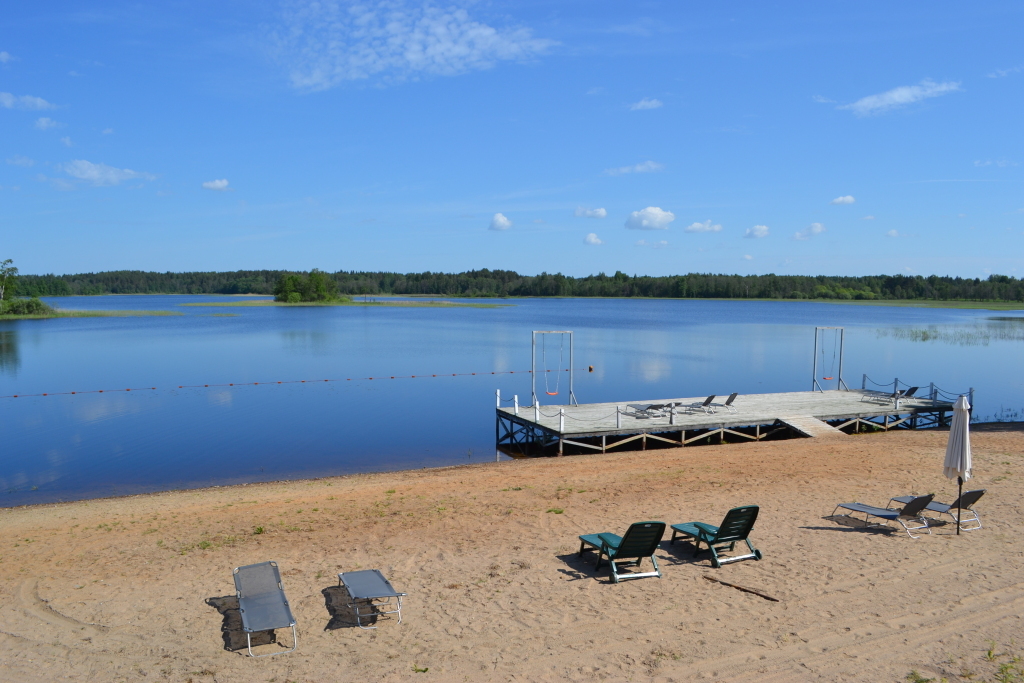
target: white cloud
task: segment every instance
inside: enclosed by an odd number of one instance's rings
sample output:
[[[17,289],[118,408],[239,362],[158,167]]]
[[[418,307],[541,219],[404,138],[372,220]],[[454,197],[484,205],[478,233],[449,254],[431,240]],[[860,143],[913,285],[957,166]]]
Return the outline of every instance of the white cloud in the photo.
[[[595,86],[597,87],[592,87],[586,91],[586,95],[590,96],[602,94],[605,92],[605,88],[600,86]]]
[[[111,128],[107,128],[102,131],[102,135],[109,135],[114,133],[114,130]]]
[[[815,102],[825,104],[833,104],[837,101],[818,95],[814,95],[811,99]]]
[[[202,183],[203,188],[216,191],[227,191],[234,188],[229,188],[229,181],[226,179],[214,179],[216,180],[207,181]]]
[[[539,219],[534,219],[533,218],[532,223],[537,224],[544,224],[547,222],[543,219],[541,219],[537,218]]]
[[[670,223],[675,220],[675,215],[671,212],[665,211],[658,207],[648,207],[639,211],[632,212],[625,223],[625,227],[629,229],[656,230],[667,229]]]
[[[813,223],[803,230],[796,232],[794,238],[798,240],[807,240],[814,236],[826,231],[825,225],[815,222],[817,223]]]
[[[689,233],[708,232],[718,232],[722,230],[722,226],[719,224],[712,224],[712,221],[709,219],[703,223],[697,222],[693,223],[685,228],[684,231]]]
[[[855,198],[851,195],[848,195],[835,198],[830,203],[834,205],[841,205],[852,204],[856,202]]]
[[[939,83],[926,79],[919,84],[911,86],[901,86],[882,93],[868,96],[850,104],[838,106],[838,109],[850,110],[859,116],[866,116],[880,113],[926,99],[960,91],[960,83],[951,81]]]
[[[69,136],[61,137],[61,141],[65,146],[69,147],[73,146],[73,142]]]
[[[640,240],[635,242],[635,246],[657,248],[662,248],[667,247],[669,243],[664,240],[648,242],[647,240]]]
[[[41,110],[54,108],[54,105],[41,98],[27,95],[18,96],[5,92],[0,92],[0,107],[8,109]]]
[[[491,68],[500,61],[525,61],[540,55],[557,43],[550,40],[534,38],[530,29],[519,26],[496,28],[472,19],[465,9],[409,0],[372,0],[360,3],[306,0],[289,2],[283,17],[284,25],[271,36],[282,60],[290,69],[292,86],[304,90],[324,90],[346,82],[380,76],[384,82],[397,82],[425,75],[452,75]]]
[[[10,165],[20,166],[25,167],[29,167],[33,166],[35,162],[30,158],[18,155],[16,155],[6,159],[6,163]]]
[[[756,225],[746,230],[744,236],[746,238],[761,238],[769,236],[769,227],[765,225]]]
[[[1017,66],[1006,69],[998,69],[986,75],[989,78],[1001,78],[1011,74],[1018,73],[1024,70],[1024,65]]]
[[[862,218],[862,220],[874,220],[877,218],[873,215],[867,215]]]
[[[665,168],[664,165],[654,161],[649,160],[634,165],[607,169],[603,172],[607,175],[614,176],[633,173],[648,173],[661,171]]]
[[[149,180],[156,179],[153,175],[128,169],[120,169],[101,163],[97,164],[84,160],[75,160],[59,166],[62,170],[72,177],[89,182],[96,186],[109,186],[116,185],[123,181],[136,179]]]
[[[46,117],[41,117],[35,121],[34,128],[41,130],[46,130],[54,128],[63,127],[63,124]]]
[[[491,221],[489,228],[491,230],[502,231],[511,228],[513,224],[512,221],[501,213],[495,213]]]
[[[887,232],[886,235],[891,238],[895,238],[900,236],[900,234],[897,230],[893,229]]]
[[[5,51],[0,51],[0,64],[5,64],[15,59],[11,54]]]
[[[607,212],[605,208],[601,208],[591,209],[580,206],[575,209],[574,215],[577,217],[600,218],[604,219],[607,215]]]
[[[649,110],[659,108],[663,106],[663,102],[657,99],[648,98],[644,98],[639,101],[630,105],[630,110],[636,111],[639,110]]]
[[[973,163],[975,167],[979,167],[994,166],[1002,168],[1019,165],[1016,163],[1003,159],[1001,160],[977,160]]]
[[[753,260],[753,256],[748,254],[746,255],[744,255],[743,258],[745,260]]]
[[[588,233],[584,239],[584,243],[588,245],[600,245],[604,242],[594,233]]]

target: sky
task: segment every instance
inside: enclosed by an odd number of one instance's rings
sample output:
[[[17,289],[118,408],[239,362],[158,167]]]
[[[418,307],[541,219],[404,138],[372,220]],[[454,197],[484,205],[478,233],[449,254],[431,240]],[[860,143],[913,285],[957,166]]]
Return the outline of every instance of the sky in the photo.
[[[616,2],[588,0],[498,2],[393,0],[76,2],[8,3],[0,17],[0,259],[12,258],[23,273],[71,273],[119,269],[177,271],[244,269],[454,271],[483,268],[585,275],[597,272],[660,275],[694,272],[819,275],[933,274],[983,278],[994,273],[1024,277],[1024,41],[1024,2]]]

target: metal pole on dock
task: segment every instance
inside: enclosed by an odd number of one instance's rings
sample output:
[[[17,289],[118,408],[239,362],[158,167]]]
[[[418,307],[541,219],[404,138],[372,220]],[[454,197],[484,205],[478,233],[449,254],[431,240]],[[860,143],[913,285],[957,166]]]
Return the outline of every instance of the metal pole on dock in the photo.
[[[617,405],[615,409],[616,413],[616,427],[617,429],[621,428],[621,422],[620,411]]]
[[[564,434],[564,425],[565,413],[564,408],[559,408],[559,432]]]
[[[500,389],[499,389],[497,390],[496,391],[496,407],[499,408],[501,407],[501,400]]]
[[[670,403],[670,425],[674,425],[675,423],[675,403]]]
[[[812,356],[812,393],[817,388],[821,391],[821,387],[818,385],[817,378],[817,358],[818,332],[819,328],[815,327],[814,334],[814,342]]]
[[[866,390],[866,388],[867,376],[865,372],[862,377],[862,391]]]
[[[513,399],[514,415],[517,416],[519,415],[519,406],[518,395],[514,395]]]
[[[536,402],[536,399],[533,406],[534,410],[534,422],[539,423],[540,416],[539,407]]]
[[[531,349],[531,390],[532,402],[535,407],[535,412],[538,403],[536,389],[536,334],[535,330],[532,334]]]
[[[935,383],[931,381],[930,386],[930,391],[929,396],[933,403],[936,401],[936,392]]]
[[[839,337],[840,335],[839,352],[839,368],[838,375],[837,390],[846,389],[844,390],[849,391],[849,387],[847,386],[843,377],[844,343],[845,345],[845,328],[840,328]]]

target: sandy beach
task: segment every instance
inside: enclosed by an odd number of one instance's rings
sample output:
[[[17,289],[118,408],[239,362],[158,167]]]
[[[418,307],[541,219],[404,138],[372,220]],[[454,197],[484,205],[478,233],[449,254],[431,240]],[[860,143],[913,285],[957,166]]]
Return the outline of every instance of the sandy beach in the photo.
[[[293,682],[386,680],[505,681],[906,681],[915,671],[921,680],[978,681],[1024,670],[1012,657],[1024,653],[1024,553],[1020,541],[1024,494],[1024,425],[981,425],[972,433],[976,476],[967,487],[989,489],[977,507],[985,528],[958,536],[952,523],[914,540],[901,530],[886,532],[850,528],[827,520],[837,502],[857,501],[884,506],[892,495],[934,492],[938,501],[953,502],[957,487],[940,474],[947,433],[924,431],[557,458],[200,490],[0,510],[0,666],[7,681]],[[664,541],[657,554],[664,576],[612,584],[607,570],[577,557],[579,533],[623,532],[635,520],[718,523],[727,509],[744,503],[762,506],[752,539],[765,558],[712,569],[706,552],[694,559],[690,544]],[[221,629],[231,625],[232,567],[277,560],[298,623],[299,647],[294,653],[257,660],[225,648],[239,633]],[[379,567],[407,597],[403,623],[381,617],[375,632],[354,628],[337,587],[337,572]],[[707,575],[761,591],[777,602],[703,579]],[[291,644],[291,635],[284,629],[262,653]]]

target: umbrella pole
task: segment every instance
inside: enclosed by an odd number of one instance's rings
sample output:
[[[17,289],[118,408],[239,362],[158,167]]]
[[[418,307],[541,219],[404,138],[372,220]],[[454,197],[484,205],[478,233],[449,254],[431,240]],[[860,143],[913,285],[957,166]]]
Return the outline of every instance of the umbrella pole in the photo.
[[[962,489],[963,481],[962,477],[958,477],[958,497],[957,504],[958,502],[957,529],[956,534],[960,536],[960,527],[961,521],[962,509],[963,508],[959,507],[960,503],[960,498],[962,495]]]

